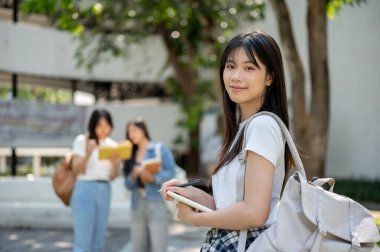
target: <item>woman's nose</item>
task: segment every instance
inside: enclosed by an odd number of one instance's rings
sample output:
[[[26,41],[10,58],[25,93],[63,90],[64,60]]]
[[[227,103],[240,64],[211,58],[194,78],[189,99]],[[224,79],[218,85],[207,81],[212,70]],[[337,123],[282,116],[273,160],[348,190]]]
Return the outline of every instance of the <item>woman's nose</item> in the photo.
[[[231,76],[231,80],[234,81],[240,81],[241,77],[241,74],[239,69],[234,69]]]

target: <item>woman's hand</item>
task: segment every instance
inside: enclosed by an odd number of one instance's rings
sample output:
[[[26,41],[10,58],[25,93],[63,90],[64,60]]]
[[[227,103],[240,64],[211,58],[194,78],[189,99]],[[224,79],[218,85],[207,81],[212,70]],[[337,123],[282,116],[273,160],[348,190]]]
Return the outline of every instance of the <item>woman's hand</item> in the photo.
[[[177,215],[178,218],[181,222],[186,223],[191,225],[195,225],[194,221],[196,217],[196,213],[197,214],[193,208],[181,202],[180,202],[176,204],[177,210],[178,210]]]
[[[199,202],[200,200],[200,199],[204,193],[205,192],[193,186],[181,187],[172,186],[165,188],[168,190],[166,191],[171,191],[184,197],[189,199],[193,201]],[[168,196],[170,199],[168,200],[172,200],[172,198],[173,197]]]
[[[114,155],[109,157],[109,161],[111,162],[113,168],[119,168],[120,166],[120,157],[118,155]]]
[[[95,150],[98,146],[95,140],[91,139],[87,139],[86,144],[86,155],[89,156],[90,156],[94,149]]]
[[[166,182],[162,184],[161,189],[161,194],[164,199],[168,201],[173,201],[173,198],[168,195],[167,192],[167,188],[170,187],[176,186],[181,183],[176,179],[172,179],[172,180]]]
[[[112,166],[110,172],[110,180],[112,180],[117,177],[119,173],[120,163],[120,159],[118,155],[114,155],[109,158],[109,162],[110,161]]]
[[[162,197],[166,200],[171,201],[174,199],[166,193],[168,192],[166,191],[171,191],[191,200],[196,201],[198,201],[201,196],[204,192],[201,190],[192,186],[182,187],[177,187],[178,184],[180,184],[178,180],[174,179],[163,184],[161,188],[161,193]]]
[[[141,181],[145,184],[153,183],[155,180],[155,179],[154,175],[144,169],[143,169],[141,173],[140,172],[140,177]]]
[[[161,194],[164,199],[168,201],[172,201],[174,199],[166,193],[168,192],[166,191],[171,191],[191,200],[196,202],[209,208],[215,210],[216,208],[215,203],[213,197],[202,190],[192,186],[182,187],[177,187],[180,183],[178,180],[174,179],[163,184],[161,188]]]
[[[131,174],[131,178],[134,180],[136,180],[139,176],[140,178],[140,175],[144,168],[140,165],[135,165],[132,170]]]

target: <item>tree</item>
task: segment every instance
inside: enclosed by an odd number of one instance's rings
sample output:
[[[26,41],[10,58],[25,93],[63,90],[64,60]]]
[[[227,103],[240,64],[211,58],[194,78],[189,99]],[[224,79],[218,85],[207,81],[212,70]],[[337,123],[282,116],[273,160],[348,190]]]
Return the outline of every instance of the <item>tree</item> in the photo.
[[[305,87],[305,75],[303,66],[296,46],[291,24],[289,11],[285,0],[270,0],[276,14],[280,35],[284,49],[284,54],[290,69],[292,89],[292,107],[294,116],[293,120],[295,127],[295,137],[300,146],[306,151],[308,157],[303,160],[309,176],[323,177],[324,175],[327,147],[327,140],[329,120],[330,98],[330,88],[328,68],[327,41],[327,15],[330,19],[334,19],[334,14],[339,12],[344,4],[352,4],[361,2],[364,0],[308,0],[307,16],[308,38],[309,58],[311,82],[311,96],[310,111],[306,110]]]
[[[187,129],[189,141],[189,154],[188,171],[195,173],[199,165],[199,124],[205,108],[212,105],[215,98],[215,86],[212,80],[221,51],[225,42],[233,35],[233,31],[239,22],[245,19],[256,20],[261,18],[264,7],[262,1],[244,0],[229,1],[223,0],[208,1],[200,0],[187,1],[177,0],[125,0],[121,1],[103,0],[95,1],[53,0],[24,0],[20,6],[24,13],[38,13],[47,14],[58,28],[72,32],[81,42],[76,54],[79,66],[85,66],[90,69],[105,55],[110,52],[113,56],[128,56],[128,46],[132,43],[136,43],[153,34],[159,35],[167,51],[169,64],[174,71],[175,77],[168,80],[169,89],[182,108],[183,116],[178,125]],[[207,69],[211,69],[211,77],[207,78],[202,77],[200,73]]]
[[[72,97],[71,92],[66,90],[49,88],[45,87],[21,86],[18,91],[18,99],[23,100],[29,100],[43,102],[48,102],[53,104],[57,104],[72,103]],[[11,98],[12,88],[8,85],[4,86],[0,86],[0,99],[8,100]]]

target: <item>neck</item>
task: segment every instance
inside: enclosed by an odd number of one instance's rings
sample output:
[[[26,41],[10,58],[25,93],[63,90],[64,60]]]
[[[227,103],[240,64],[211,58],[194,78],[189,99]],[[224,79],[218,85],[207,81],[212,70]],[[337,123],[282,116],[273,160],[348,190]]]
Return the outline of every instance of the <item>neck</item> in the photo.
[[[240,114],[240,120],[243,121],[247,119],[258,112],[261,107],[262,104],[254,104],[251,103],[247,104],[239,104]]]
[[[145,138],[141,140],[140,143],[137,144],[139,149],[146,149],[147,145],[148,147],[149,141],[147,138]]]
[[[100,141],[104,141],[107,137],[103,137],[105,138],[98,138],[99,143]]]

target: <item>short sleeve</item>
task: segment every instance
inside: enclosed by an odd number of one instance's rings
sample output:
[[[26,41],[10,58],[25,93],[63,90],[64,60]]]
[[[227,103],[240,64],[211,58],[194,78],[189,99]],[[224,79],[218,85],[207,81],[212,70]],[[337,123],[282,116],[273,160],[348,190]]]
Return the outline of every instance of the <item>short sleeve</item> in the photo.
[[[244,152],[251,151],[263,157],[272,163],[276,167],[277,163],[280,158],[284,153],[285,141],[281,129],[277,123],[272,117],[265,115],[253,119],[248,126],[246,137],[247,137]]]
[[[72,149],[73,155],[84,156],[85,156],[85,148],[86,140],[84,135],[78,135],[75,139],[73,143]]]

